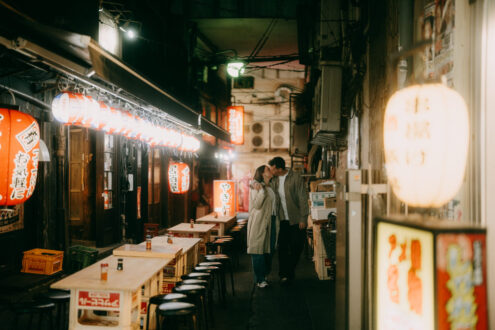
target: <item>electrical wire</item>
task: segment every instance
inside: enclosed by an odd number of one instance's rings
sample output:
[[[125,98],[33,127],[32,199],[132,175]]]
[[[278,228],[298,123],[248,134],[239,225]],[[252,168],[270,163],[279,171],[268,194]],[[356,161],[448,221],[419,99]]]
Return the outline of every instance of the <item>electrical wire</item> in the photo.
[[[267,28],[262,35],[256,44],[250,55],[248,56],[248,60],[252,58],[257,57],[256,56],[264,46],[269,37],[272,32],[277,20],[276,18],[273,18],[270,22]]]

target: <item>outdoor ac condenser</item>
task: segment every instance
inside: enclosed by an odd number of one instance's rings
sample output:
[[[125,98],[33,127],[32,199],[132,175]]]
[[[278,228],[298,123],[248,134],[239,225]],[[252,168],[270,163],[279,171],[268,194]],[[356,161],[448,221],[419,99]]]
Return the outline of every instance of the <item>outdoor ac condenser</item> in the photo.
[[[245,141],[244,145],[241,149],[245,152],[249,152],[255,149],[268,149],[270,144],[270,127],[268,121],[254,121],[248,125],[245,125]]]
[[[325,65],[321,67],[321,75],[316,87],[314,100],[313,123],[313,128],[314,136],[320,132],[325,133],[336,133],[340,131],[341,109],[342,68],[337,65]]]
[[[288,149],[290,142],[290,127],[288,121],[270,121],[270,149]]]

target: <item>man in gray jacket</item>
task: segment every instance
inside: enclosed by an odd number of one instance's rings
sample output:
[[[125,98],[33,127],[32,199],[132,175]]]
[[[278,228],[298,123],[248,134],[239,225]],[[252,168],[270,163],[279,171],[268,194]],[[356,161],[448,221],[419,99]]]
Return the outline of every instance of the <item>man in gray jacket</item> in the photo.
[[[271,185],[273,189],[280,197],[279,209],[277,213],[280,220],[280,226],[278,239],[279,253],[279,274],[282,284],[286,284],[294,279],[296,266],[304,246],[304,242],[306,235],[307,219],[309,211],[308,202],[308,193],[304,179],[297,173],[290,169],[286,169],[284,159],[280,157],[274,157],[269,163],[270,169],[274,176],[271,181]]]

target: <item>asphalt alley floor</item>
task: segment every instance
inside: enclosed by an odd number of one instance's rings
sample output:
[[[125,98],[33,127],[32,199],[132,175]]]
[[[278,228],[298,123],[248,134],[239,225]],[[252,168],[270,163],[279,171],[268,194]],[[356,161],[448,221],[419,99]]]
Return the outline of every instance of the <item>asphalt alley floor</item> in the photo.
[[[252,272],[251,257],[245,254],[240,257],[240,264],[235,275],[235,282],[236,296],[233,298],[229,289],[226,305],[215,304],[215,330],[276,330],[280,329],[287,330],[314,330],[333,329],[332,316],[334,307],[331,303],[332,290],[330,281],[324,281],[318,280],[314,267],[314,263],[302,255],[296,273],[296,278],[290,286],[280,286],[277,272],[278,268],[277,255],[274,256],[272,273],[268,277],[269,287],[263,289],[255,287]]]

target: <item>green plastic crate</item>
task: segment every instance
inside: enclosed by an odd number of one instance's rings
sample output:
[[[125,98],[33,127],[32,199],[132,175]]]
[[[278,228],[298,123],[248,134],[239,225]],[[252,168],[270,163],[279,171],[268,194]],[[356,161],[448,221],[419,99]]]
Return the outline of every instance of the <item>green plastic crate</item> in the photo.
[[[72,271],[76,271],[84,268],[96,262],[98,254],[98,250],[90,247],[77,245],[69,247],[69,264]]]

